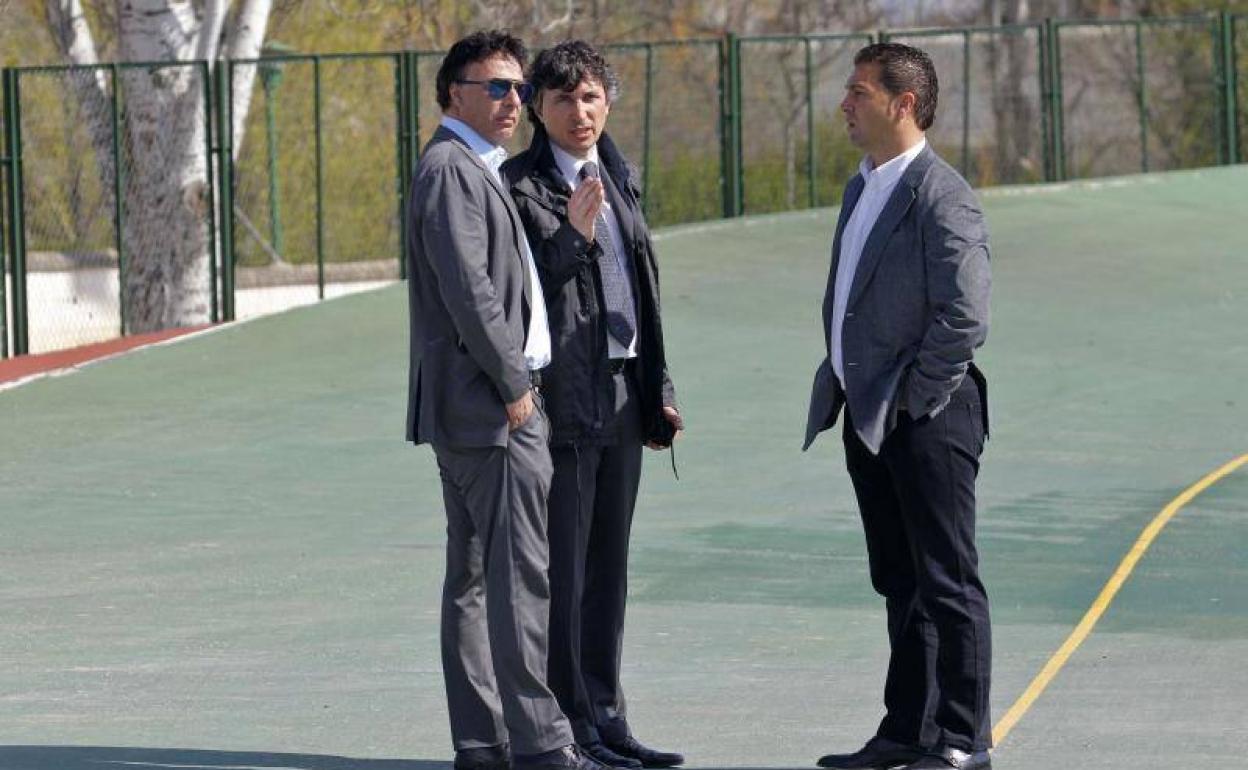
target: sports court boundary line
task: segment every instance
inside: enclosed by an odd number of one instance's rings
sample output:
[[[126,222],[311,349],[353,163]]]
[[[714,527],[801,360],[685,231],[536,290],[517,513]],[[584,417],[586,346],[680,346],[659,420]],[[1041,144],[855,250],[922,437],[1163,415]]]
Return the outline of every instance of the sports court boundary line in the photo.
[[[1186,489],[1162,509],[1143,530],[1079,623],[993,729],[993,743],[999,746],[1053,680],[1073,654],[1090,634],[1149,547],[1168,523],[1181,509],[1214,484],[1248,463],[1248,454],[1244,454],[1213,471]]]

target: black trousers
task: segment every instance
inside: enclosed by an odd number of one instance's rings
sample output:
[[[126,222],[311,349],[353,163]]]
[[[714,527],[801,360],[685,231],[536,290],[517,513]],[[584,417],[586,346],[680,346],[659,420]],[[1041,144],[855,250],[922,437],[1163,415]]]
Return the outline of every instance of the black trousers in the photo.
[[[548,505],[548,532],[550,548],[550,618],[548,683],[570,723],[577,743],[620,742],[629,734],[625,700],[619,677],[627,590],[627,570],[629,539],[642,465],[642,424],[637,388],[630,367],[614,375],[615,411],[620,428],[617,444],[551,448],[554,471]]]
[[[984,409],[978,387],[968,376],[945,409],[934,416],[914,419],[903,412],[896,428],[885,440],[877,457],[860,442],[847,410],[844,431],[847,466],[857,497],[865,531],[872,585],[886,600],[890,655],[884,698],[887,713],[877,731],[882,737],[929,746],[944,745],[968,751],[982,751],[991,745],[989,702],[991,647],[988,599],[978,572],[978,556],[975,544],[975,485],[985,434]]]

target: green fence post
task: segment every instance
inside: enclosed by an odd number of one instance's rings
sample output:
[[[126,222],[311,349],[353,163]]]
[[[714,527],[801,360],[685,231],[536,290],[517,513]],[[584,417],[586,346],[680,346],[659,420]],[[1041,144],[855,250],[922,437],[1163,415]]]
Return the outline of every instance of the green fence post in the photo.
[[[1041,123],[1041,146],[1044,181],[1049,182],[1054,181],[1053,156],[1052,143],[1053,139],[1052,100],[1052,88],[1048,49],[1050,29],[1047,21],[1038,27],[1038,68]]]
[[[8,250],[12,292],[9,299],[12,316],[12,355],[23,355],[29,352],[28,317],[24,231],[24,188],[22,162],[21,125],[20,70],[8,69],[3,72],[3,95],[6,118],[5,127],[5,151],[8,158],[8,194],[7,198]],[[0,284],[4,277],[0,273]]]
[[[963,82],[962,146],[961,151],[961,173],[964,178],[969,178],[969,144],[970,98],[971,91],[970,86],[971,29],[963,29],[963,66],[962,70]]]
[[[323,170],[323,142],[321,80],[321,57],[317,54],[313,59],[315,150],[315,186],[316,243],[318,299],[324,300],[325,278],[324,249]]]
[[[6,287],[8,238],[8,231],[6,227],[7,216],[10,206],[9,201],[10,187],[7,183],[9,172],[9,159],[4,150],[5,145],[4,136],[0,135],[0,359],[9,358],[9,348],[8,299]],[[7,99],[0,99],[0,125],[7,128],[9,120]],[[5,89],[3,83],[7,83],[9,72],[7,68],[1,68],[0,73],[0,93]]]
[[[1051,107],[1053,136],[1054,172],[1055,181],[1063,181],[1068,177],[1064,139],[1064,105],[1063,80],[1061,53],[1061,24],[1052,18],[1047,18],[1045,24],[1050,29],[1049,44],[1049,59],[1051,70],[1052,103]]]
[[[204,106],[206,167],[206,184],[208,209],[207,218],[209,249],[209,278],[211,299],[210,310],[210,321],[215,325],[220,319],[218,291],[217,258],[217,211],[215,197],[214,145],[213,140],[213,101],[210,63],[203,59],[197,64],[202,80],[202,97]]]
[[[1145,68],[1143,48],[1142,23],[1138,20],[1134,22],[1135,34],[1137,78],[1138,86],[1137,103],[1138,107],[1140,130],[1141,158],[1142,172],[1149,172],[1149,159],[1147,135],[1148,125],[1146,88],[1145,83]]]
[[[405,277],[405,254],[408,246],[407,203],[408,160],[407,133],[406,63],[407,53],[401,52],[394,55],[395,104],[396,112],[396,167],[398,210],[398,220],[400,236],[398,260],[399,275],[401,279]]]
[[[745,212],[745,173],[743,139],[743,112],[741,46],[740,37],[733,36],[732,45],[733,51],[732,56],[731,94],[733,102],[733,144],[735,155],[734,163],[735,173],[735,216],[742,216]]]
[[[410,119],[412,156],[414,161],[418,159],[422,148],[421,141],[421,81],[419,76],[420,52],[415,52],[410,61],[411,70],[410,85],[411,91],[409,95],[411,112]]]
[[[740,117],[736,110],[739,106],[739,101],[736,97],[736,75],[739,47],[735,34],[730,32],[718,41],[719,69],[721,164],[722,171],[721,182],[724,218],[736,217],[741,211],[739,194],[742,187],[740,175],[738,146],[739,140],[738,128]]]
[[[219,60],[216,72],[216,91],[217,107],[216,114],[218,145],[219,205],[221,274],[222,320],[227,322],[235,320],[234,244],[233,184],[233,162],[232,85],[234,73],[234,63],[228,60]]]
[[[1219,16],[1220,46],[1219,44],[1222,97],[1224,121],[1224,164],[1235,164],[1239,162],[1238,113],[1238,89],[1236,19],[1232,13],[1224,10]]]
[[[651,214],[651,206],[649,192],[651,185],[651,148],[653,84],[653,44],[648,42],[645,45],[645,82],[643,114],[642,161],[642,194],[643,216],[648,219]]]
[[[285,255],[281,210],[281,200],[278,167],[278,142],[276,122],[276,105],[277,91],[283,78],[285,62],[273,61],[262,61],[255,65],[258,71],[258,78],[265,95],[264,113],[265,119],[265,133],[270,241],[274,252],[280,256]]]
[[[114,211],[115,245],[118,257],[119,303],[120,335],[125,336],[127,332],[127,311],[126,268],[124,228],[124,171],[122,162],[121,123],[121,91],[120,68],[116,62],[110,65],[112,88],[111,113],[112,129],[112,149],[114,168]]]
[[[805,72],[805,92],[807,115],[807,164],[808,186],[808,205],[813,208],[817,206],[817,198],[815,168],[816,157],[815,152],[815,127],[813,93],[813,64],[812,41],[809,36],[804,36]]]
[[[419,73],[420,57],[419,52],[411,52],[408,58],[407,98],[408,102],[408,114],[407,118],[408,136],[407,142],[408,154],[407,171],[408,175],[407,192],[410,197],[412,181],[421,150],[420,102],[421,84]],[[404,254],[401,273],[406,279],[407,275],[406,256]],[[409,239],[413,235],[409,232]],[[408,216],[405,210],[404,217]]]

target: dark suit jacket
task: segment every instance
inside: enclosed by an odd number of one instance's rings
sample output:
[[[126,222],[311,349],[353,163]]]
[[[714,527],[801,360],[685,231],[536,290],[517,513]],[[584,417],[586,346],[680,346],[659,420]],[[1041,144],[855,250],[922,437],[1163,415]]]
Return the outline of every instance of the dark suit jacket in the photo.
[[[506,446],[509,434],[505,406],[531,389],[523,352],[529,305],[528,288],[520,243],[524,233],[510,196],[467,144],[447,128],[440,126],[424,149],[414,177],[410,206],[411,238],[407,257],[410,316],[409,402],[406,429],[408,441],[458,447]]]
[[[614,410],[615,389],[608,367],[607,333],[598,260],[603,251],[596,241],[587,241],[567,220],[567,205],[571,190],[560,172],[546,132],[538,127],[529,148],[503,164],[502,173],[508,183],[533,249],[549,312],[553,351],[551,364],[543,372],[543,394],[552,428],[552,444],[614,444],[619,432]],[[659,294],[659,273],[655,250],[641,207],[637,170],[622,155],[606,132],[598,140],[598,151],[608,195],[632,263],[639,336],[638,377],[644,440],[655,439],[657,428],[667,424],[661,408],[677,404],[665,356]]]
[[[907,167],[867,238],[850,290],[843,329],[845,391],[841,389],[831,365],[830,329],[842,234],[866,182],[857,174],[847,183],[833,244],[831,267],[823,304],[824,356],[814,377],[804,448],[808,448],[819,432],[833,426],[847,399],[859,437],[875,453],[896,424],[900,407],[916,418],[943,410],[969,371],[982,383],[972,366],[973,351],[984,342],[988,330],[990,279],[987,233],[978,201],[966,181],[928,146]]]

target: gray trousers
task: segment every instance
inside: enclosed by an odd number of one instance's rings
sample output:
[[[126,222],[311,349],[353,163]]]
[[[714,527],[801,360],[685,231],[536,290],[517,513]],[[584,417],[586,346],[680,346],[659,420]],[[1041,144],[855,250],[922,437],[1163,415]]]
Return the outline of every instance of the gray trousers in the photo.
[[[572,730],[545,682],[549,604],[546,502],[553,470],[547,443],[550,428],[540,405],[527,422],[511,433],[508,447],[461,449],[436,446],[448,524],[447,562],[442,604],[441,649],[453,743],[456,750],[500,745],[509,742],[515,755],[538,754],[573,743]]]

